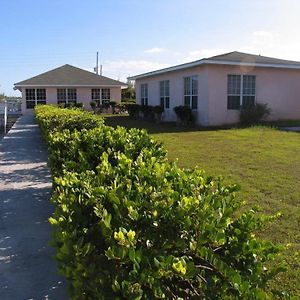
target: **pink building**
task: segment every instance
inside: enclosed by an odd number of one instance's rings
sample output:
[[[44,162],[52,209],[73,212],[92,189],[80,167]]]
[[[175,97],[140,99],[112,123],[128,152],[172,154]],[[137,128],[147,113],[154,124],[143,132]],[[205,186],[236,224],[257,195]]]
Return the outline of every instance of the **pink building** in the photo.
[[[174,106],[185,105],[192,109],[198,124],[208,126],[231,124],[238,122],[240,109],[254,103],[267,103],[271,111],[270,120],[300,119],[300,62],[291,61],[237,52],[229,53],[208,58],[131,77],[129,79],[135,81],[137,100],[140,105],[162,105],[165,111],[163,117],[165,121],[173,121],[177,119],[173,110]]]
[[[100,104],[111,101],[121,102],[121,89],[128,87],[125,83],[92,73],[76,67],[67,64],[60,67],[15,84],[15,88],[22,92],[22,113],[24,114],[33,113],[33,109],[36,104],[47,104],[74,103],[79,102],[83,103],[85,108],[89,110],[91,109],[90,102],[94,101]]]

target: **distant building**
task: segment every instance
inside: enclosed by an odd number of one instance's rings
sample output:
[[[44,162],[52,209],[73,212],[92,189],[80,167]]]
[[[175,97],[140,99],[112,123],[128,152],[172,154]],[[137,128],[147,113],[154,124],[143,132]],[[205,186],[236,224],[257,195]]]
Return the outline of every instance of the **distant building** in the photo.
[[[79,102],[83,103],[86,109],[90,109],[90,102],[95,100],[98,104],[102,104],[105,102],[114,101],[118,102],[121,101],[121,89],[128,87],[125,83],[103,76],[66,64],[66,65],[60,67],[20,82],[14,84],[15,88],[22,92],[22,114],[32,113],[34,106],[38,104],[50,104],[73,103]]]
[[[136,96],[138,103],[144,105],[161,105],[165,108],[163,119],[167,121],[177,120],[173,110],[174,106],[185,105],[192,109],[198,124],[208,126],[231,124],[238,122],[240,109],[254,103],[267,103],[272,112],[269,118],[274,120],[283,119],[300,119],[300,62],[272,58],[238,52],[233,52],[216,56],[184,64],[130,77],[129,80],[135,80]]]

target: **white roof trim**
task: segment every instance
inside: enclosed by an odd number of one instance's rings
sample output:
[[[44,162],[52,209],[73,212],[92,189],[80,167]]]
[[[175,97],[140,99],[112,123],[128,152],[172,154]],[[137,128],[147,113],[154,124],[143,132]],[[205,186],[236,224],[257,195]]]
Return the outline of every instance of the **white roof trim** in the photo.
[[[127,78],[130,80],[135,80],[147,77],[163,74],[169,72],[186,69],[189,68],[207,64],[224,65],[243,66],[258,67],[262,67],[290,69],[300,69],[300,64],[284,64],[264,63],[242,62],[227,61],[204,59],[197,61],[180,65],[167,68],[142,74],[130,77]]]
[[[28,87],[67,87],[65,88],[70,87],[127,87],[127,85],[26,85],[24,84],[20,85],[16,85],[15,83],[15,87],[17,88]]]

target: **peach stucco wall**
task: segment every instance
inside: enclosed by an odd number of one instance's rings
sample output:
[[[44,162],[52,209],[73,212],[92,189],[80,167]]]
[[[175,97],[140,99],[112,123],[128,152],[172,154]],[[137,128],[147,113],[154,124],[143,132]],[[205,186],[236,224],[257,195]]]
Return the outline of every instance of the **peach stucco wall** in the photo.
[[[184,101],[184,77],[196,75],[198,76],[198,100],[197,121],[199,123],[206,125],[208,121],[207,117],[208,101],[208,77],[207,68],[203,67],[200,70],[199,66],[198,68],[192,68],[187,70],[169,73],[161,75],[150,77],[144,79],[136,80],[135,87],[136,85],[136,96],[138,103],[141,103],[141,90],[140,86],[144,83],[148,83],[148,105],[160,105],[160,99],[159,82],[163,80],[169,80],[170,90],[170,109],[164,112],[164,120],[168,121],[172,121],[176,120],[176,116],[173,110],[175,106],[183,105]]]
[[[234,123],[238,121],[239,117],[239,111],[227,110],[227,74],[247,74],[256,76],[256,102],[263,103],[267,103],[271,110],[270,120],[287,119],[300,119],[300,70],[290,69],[268,68],[251,68],[227,66],[220,66],[214,65],[209,67],[208,74],[209,82],[208,86],[209,92],[209,107],[208,111],[209,117],[209,125],[217,125]]]
[[[77,87],[77,102],[82,102],[84,105],[86,110],[91,110],[90,104],[91,100],[91,89],[94,87]],[[45,87],[46,91],[46,103],[49,104],[57,104],[57,88],[51,87]],[[110,91],[111,101],[121,102],[121,88],[119,87],[102,87],[105,88],[110,88]],[[30,109],[26,109],[26,107],[25,88],[23,88],[22,91],[22,113],[25,114],[32,114],[34,110]],[[26,87],[26,88],[30,88],[31,87]],[[44,87],[40,87],[38,88],[42,88]],[[62,88],[64,87],[60,87],[58,88]]]
[[[148,101],[149,105],[159,105],[159,81],[164,80],[170,80],[170,109],[165,120],[177,120],[172,109],[178,105],[183,105],[184,101],[183,96],[183,79],[185,76],[198,75],[198,109],[196,113],[198,124],[211,126],[236,123],[239,119],[239,110],[227,110],[227,74],[247,74],[256,76],[256,102],[267,103],[271,110],[270,120],[286,119],[300,119],[300,70],[293,69],[273,68],[254,68],[234,66],[216,65],[207,65],[192,68],[182,71],[172,72],[137,80],[136,87],[137,98],[140,103],[140,85],[143,83],[148,83]]]

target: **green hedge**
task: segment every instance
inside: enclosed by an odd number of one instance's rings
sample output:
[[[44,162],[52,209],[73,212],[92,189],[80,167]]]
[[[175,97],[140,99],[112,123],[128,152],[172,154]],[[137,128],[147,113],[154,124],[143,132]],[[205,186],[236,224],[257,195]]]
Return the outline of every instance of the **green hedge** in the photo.
[[[48,141],[50,153],[50,166],[55,177],[54,182],[55,188],[52,199],[56,206],[55,212],[49,220],[54,227],[54,236],[53,243],[57,250],[57,258],[61,272],[68,280],[71,299],[272,299],[272,293],[264,291],[268,280],[284,269],[280,266],[269,270],[267,264],[279,252],[280,248],[267,241],[262,241],[255,237],[254,232],[274,217],[258,216],[255,210],[248,210],[243,213],[239,212],[242,204],[235,196],[238,187],[224,185],[221,179],[215,179],[208,177],[198,169],[190,170],[180,169],[176,164],[167,162],[165,149],[143,131],[108,127],[99,122],[99,126],[91,129],[83,129],[84,115],[76,115],[77,111],[62,110],[63,118],[57,118],[57,108],[45,106],[36,108],[37,117]],[[83,121],[81,125],[67,119],[70,112],[70,119]],[[92,115],[85,113],[88,121]]]

